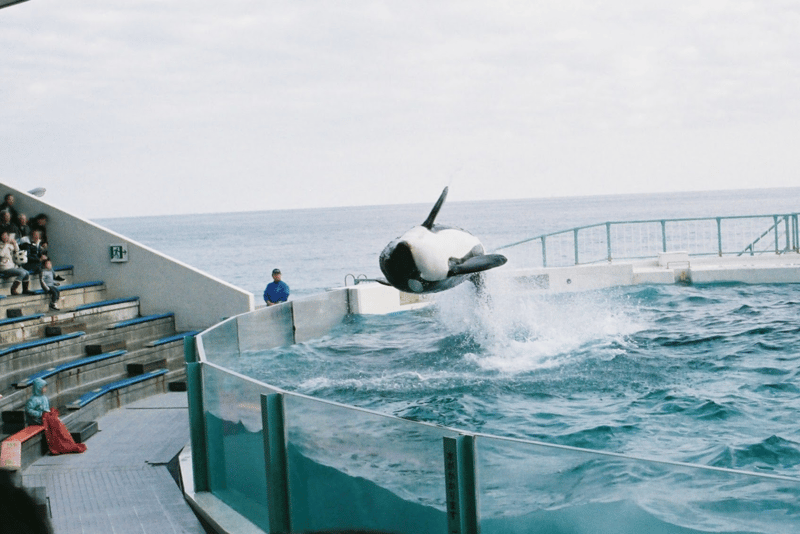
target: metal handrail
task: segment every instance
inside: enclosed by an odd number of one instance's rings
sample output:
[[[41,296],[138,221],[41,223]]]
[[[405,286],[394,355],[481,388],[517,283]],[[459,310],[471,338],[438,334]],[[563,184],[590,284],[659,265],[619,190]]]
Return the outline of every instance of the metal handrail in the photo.
[[[568,265],[590,264],[605,261],[641,259],[652,257],[658,252],[688,249],[694,255],[732,255],[800,252],[800,234],[797,213],[786,214],[640,220],[632,221],[613,221],[577,227],[567,230],[543,234],[498,247],[496,251],[509,249],[531,243],[539,242],[541,247],[541,262],[543,267],[548,267],[548,244],[551,252],[560,245],[560,263]],[[756,250],[759,244],[767,244],[760,250]],[[769,226],[763,230],[766,218]]]

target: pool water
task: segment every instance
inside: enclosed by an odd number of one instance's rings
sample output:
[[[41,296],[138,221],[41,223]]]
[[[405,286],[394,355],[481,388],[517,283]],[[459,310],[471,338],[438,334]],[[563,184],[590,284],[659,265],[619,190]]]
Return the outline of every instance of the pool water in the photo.
[[[490,279],[488,296],[479,301],[468,283],[438,296],[434,307],[385,316],[353,316],[328,336],[312,342],[247,355],[229,366],[250,376],[285,389],[399,416],[465,430],[646,457],[793,476],[800,476],[800,325],[798,321],[800,285],[644,286],[584,293],[545,296],[497,279]]]

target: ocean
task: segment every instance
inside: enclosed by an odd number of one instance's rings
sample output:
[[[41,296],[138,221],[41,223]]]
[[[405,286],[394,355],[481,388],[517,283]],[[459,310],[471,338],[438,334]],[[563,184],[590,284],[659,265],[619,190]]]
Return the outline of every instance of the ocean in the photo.
[[[490,278],[488,299],[477,303],[467,283],[438,296],[436,306],[413,312],[377,317],[354,317],[325,338],[285,349],[271,350],[229,364],[239,371],[287,389],[408,418],[474,431],[654,458],[800,477],[800,320],[800,285],[643,286],[556,296],[528,295]],[[295,299],[344,285],[346,274],[379,277],[378,255],[387,242],[425,219],[435,199],[426,204],[110,219],[96,221],[150,247],[256,294],[258,302],[273,267],[280,267]],[[540,234],[608,221],[795,213],[800,209],[800,188],[784,189],[446,203],[436,222],[469,229],[490,249]]]
[[[387,242],[424,221],[437,198],[425,204],[266,211],[258,212],[99,219],[98,223],[170,256],[255,294],[259,301],[273,268],[280,268],[295,297],[305,296],[343,285],[346,274],[365,275],[369,278],[381,276],[377,257]],[[540,234],[609,221],[794,213],[800,210],[800,188],[754,190],[487,201],[446,202],[436,222],[463,228],[478,236],[488,250]]]

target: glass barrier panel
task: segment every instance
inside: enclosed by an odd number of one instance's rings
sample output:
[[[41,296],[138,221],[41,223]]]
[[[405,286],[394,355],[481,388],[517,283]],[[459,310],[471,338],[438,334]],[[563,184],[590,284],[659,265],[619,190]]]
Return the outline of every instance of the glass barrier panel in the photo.
[[[443,438],[458,436],[453,431],[300,396],[287,394],[284,399],[288,437],[288,458],[292,529],[299,532],[326,530],[370,529],[401,534],[440,534],[447,531]]]
[[[198,336],[201,342],[203,348],[205,360],[222,365],[238,357],[239,353],[238,332],[237,319],[233,318],[219,324],[213,328]]]
[[[238,346],[243,356],[249,353],[284,346],[288,346],[294,343],[294,336],[292,312],[292,302],[280,305],[267,307],[237,317],[239,335]]]
[[[336,290],[293,301],[295,336],[295,342],[300,343],[325,336],[334,328],[342,323],[349,310],[347,291],[343,290]]]
[[[245,378],[204,364],[203,379],[203,398],[207,437],[209,484],[212,493],[235,510],[266,531],[269,527],[265,462],[262,429],[261,394],[270,394],[276,391]]]
[[[660,534],[721,533],[771,533],[796,531],[800,522],[800,480],[784,477],[774,477],[625,458],[578,450],[480,436],[477,442],[477,462],[481,534],[517,533],[634,534],[656,531]]]

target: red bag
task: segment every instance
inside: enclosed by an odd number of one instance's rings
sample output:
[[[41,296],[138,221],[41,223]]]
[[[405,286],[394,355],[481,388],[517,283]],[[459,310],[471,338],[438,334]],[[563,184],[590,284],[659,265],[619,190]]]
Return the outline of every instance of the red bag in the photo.
[[[59,418],[57,409],[53,408],[49,411],[42,414],[42,421],[45,428],[45,433],[50,453],[54,455],[65,453],[80,453],[85,452],[87,448],[85,444],[76,444],[63,422]]]

